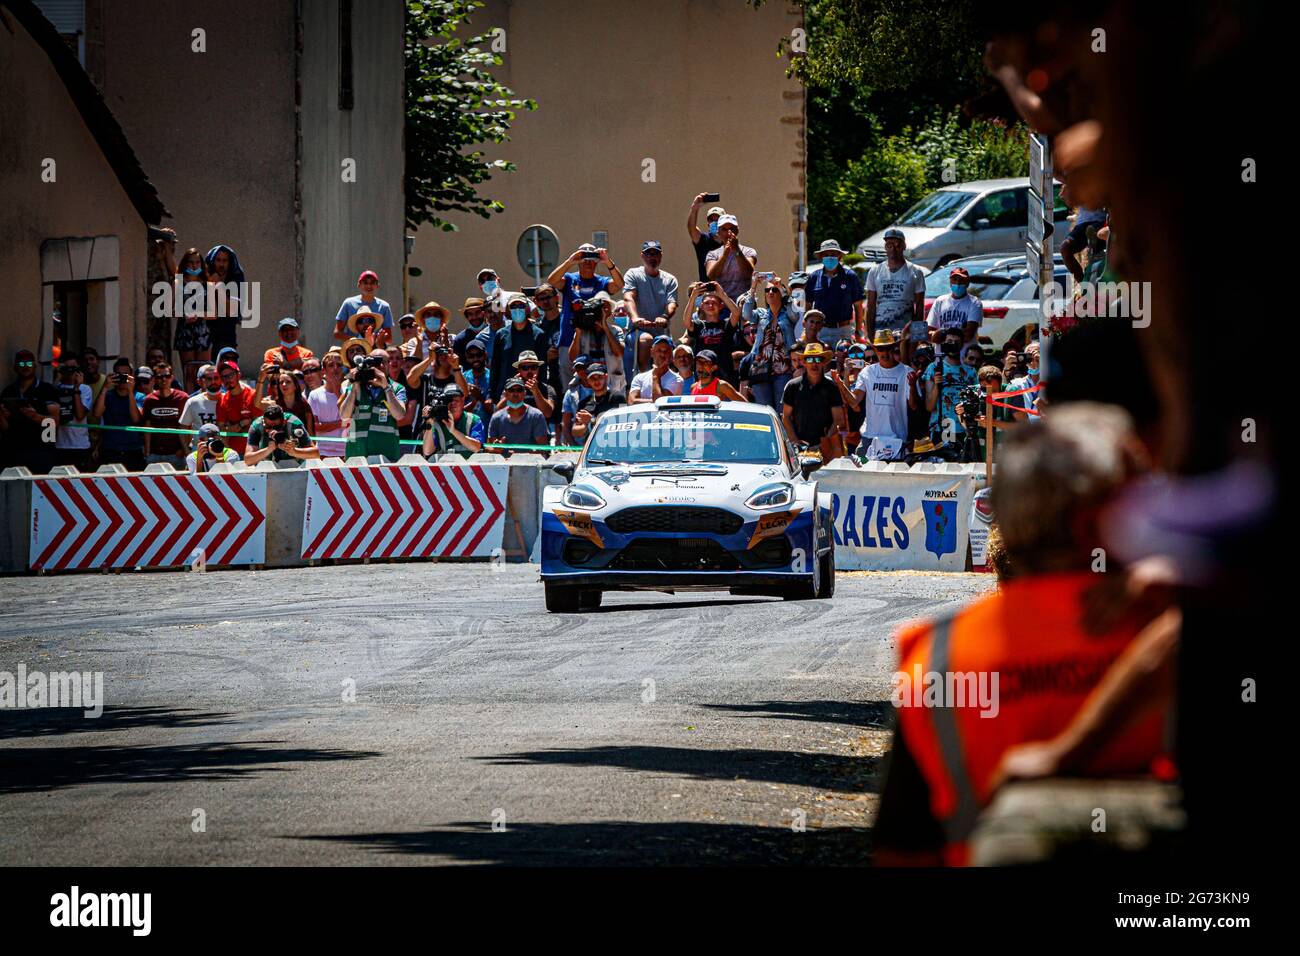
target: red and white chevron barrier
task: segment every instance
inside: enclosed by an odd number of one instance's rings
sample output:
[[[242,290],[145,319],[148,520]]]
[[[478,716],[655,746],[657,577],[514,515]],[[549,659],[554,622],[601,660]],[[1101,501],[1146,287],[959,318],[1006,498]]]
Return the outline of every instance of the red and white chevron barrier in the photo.
[[[303,559],[470,557],[485,557],[502,546],[509,468],[505,463],[414,466],[378,465],[312,468],[309,474],[303,523]]]
[[[29,567],[34,570],[65,570],[129,567],[171,567],[201,562],[206,565],[245,565],[265,562],[266,482],[265,475],[137,475],[37,479],[32,486]]]

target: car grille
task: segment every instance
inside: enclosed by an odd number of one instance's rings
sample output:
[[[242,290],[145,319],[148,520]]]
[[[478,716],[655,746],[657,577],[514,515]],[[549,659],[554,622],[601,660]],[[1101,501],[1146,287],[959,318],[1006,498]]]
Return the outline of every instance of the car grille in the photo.
[[[608,517],[605,522],[609,528],[619,534],[642,532],[681,533],[707,533],[723,535],[736,534],[744,524],[744,519],[740,516],[720,508],[664,506],[644,506],[624,509]]]
[[[651,539],[637,539],[621,551],[608,567],[613,570],[633,571],[735,571],[740,569],[740,561],[713,539],[707,538],[684,538],[669,542]]]
[[[886,254],[883,250],[875,249],[862,249],[861,253],[865,261],[872,262],[883,262],[886,258]]]

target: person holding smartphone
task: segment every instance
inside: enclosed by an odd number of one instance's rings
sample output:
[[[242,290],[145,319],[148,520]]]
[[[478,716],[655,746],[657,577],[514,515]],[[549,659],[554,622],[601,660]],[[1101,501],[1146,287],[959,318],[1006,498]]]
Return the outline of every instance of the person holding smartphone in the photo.
[[[711,350],[717,356],[718,376],[734,386],[739,382],[734,354],[737,349],[750,350],[739,334],[740,308],[719,282],[710,280],[702,283],[693,283],[688,292],[688,300],[697,304],[697,310],[680,342],[690,345],[696,356],[703,349]]]

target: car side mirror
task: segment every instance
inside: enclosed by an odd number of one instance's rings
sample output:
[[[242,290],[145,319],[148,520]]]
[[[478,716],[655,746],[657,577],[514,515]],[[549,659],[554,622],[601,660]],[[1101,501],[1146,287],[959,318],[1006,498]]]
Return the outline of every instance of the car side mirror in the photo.
[[[567,483],[571,483],[575,474],[575,463],[571,461],[562,461],[553,464],[551,467],[553,472],[563,477]]]
[[[820,469],[824,465],[822,461],[814,459],[806,459],[800,461],[800,470],[803,478],[806,479],[814,472]]]
[[[990,227],[991,223],[988,218],[977,218],[974,223],[974,229],[979,230],[987,229]]]

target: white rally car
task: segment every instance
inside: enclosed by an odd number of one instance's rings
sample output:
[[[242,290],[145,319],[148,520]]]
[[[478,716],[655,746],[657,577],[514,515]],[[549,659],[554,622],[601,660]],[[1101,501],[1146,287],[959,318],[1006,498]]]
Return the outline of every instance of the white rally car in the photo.
[[[771,407],[702,396],[675,396],[607,411],[598,418],[578,461],[553,465],[569,484],[544,489],[541,529],[541,572],[548,611],[570,612],[597,607],[605,590],[728,590],[734,594],[779,596],[788,599],[830,598],[834,589],[834,560],[830,494],[820,494],[809,473],[816,465],[803,462]]]

